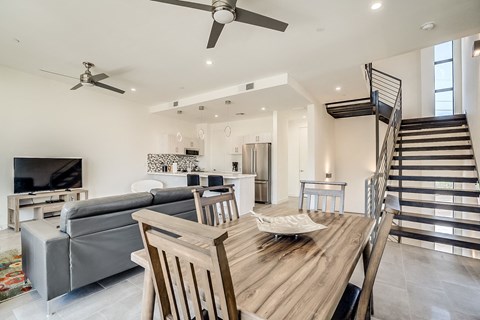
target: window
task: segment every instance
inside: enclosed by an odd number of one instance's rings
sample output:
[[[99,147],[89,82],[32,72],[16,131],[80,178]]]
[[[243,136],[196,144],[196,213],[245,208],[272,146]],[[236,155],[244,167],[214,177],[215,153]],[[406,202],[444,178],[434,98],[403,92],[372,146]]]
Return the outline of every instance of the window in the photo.
[[[453,89],[454,85],[453,66],[453,42],[449,41],[435,46],[434,51],[435,77],[435,116],[450,115],[454,115],[454,98]]]

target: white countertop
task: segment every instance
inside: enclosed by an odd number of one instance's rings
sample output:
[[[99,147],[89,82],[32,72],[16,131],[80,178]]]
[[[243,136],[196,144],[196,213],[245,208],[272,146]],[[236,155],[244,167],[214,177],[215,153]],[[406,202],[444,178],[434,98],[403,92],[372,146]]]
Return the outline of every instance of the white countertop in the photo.
[[[214,172],[190,172],[191,175],[192,174],[198,174],[200,177],[205,178],[209,175],[222,175],[224,179],[238,179],[253,178],[257,175],[253,174],[247,174],[228,172],[220,172],[216,171]],[[179,172],[175,173],[165,172],[148,172],[148,174],[155,175],[167,176],[186,177],[189,173],[187,172]]]

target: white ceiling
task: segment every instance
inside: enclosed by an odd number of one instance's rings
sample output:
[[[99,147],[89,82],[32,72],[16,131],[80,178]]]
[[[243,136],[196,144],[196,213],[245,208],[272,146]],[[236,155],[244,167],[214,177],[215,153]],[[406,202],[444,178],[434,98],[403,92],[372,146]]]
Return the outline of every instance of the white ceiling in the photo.
[[[112,77],[102,82],[127,90],[123,98],[135,101],[144,106],[151,106],[286,72],[296,80],[319,102],[355,97],[366,89],[361,80],[360,66],[364,63],[396,55],[445,41],[480,32],[480,0],[383,0],[383,8],[376,12],[370,11],[370,0],[325,1],[321,0],[238,0],[239,7],[288,22],[290,27],[283,33],[235,22],[226,26],[215,48],[206,50],[212,20],[208,12],[143,0],[91,0],[75,1],[53,0],[0,0],[0,64],[63,82],[66,90],[76,84],[76,80],[39,72],[39,68],[76,77],[84,71],[81,61],[95,62],[94,74],[104,72]],[[419,26],[428,21],[435,21],[438,27],[428,32],[419,30]],[[82,88],[79,90],[98,90],[111,95],[119,95],[99,88]],[[215,62],[210,67],[204,63],[208,58]],[[342,93],[334,92],[337,85],[342,85]],[[196,0],[200,3],[210,4],[209,0]],[[255,99],[246,103],[254,106]],[[133,86],[137,92],[129,91]]]

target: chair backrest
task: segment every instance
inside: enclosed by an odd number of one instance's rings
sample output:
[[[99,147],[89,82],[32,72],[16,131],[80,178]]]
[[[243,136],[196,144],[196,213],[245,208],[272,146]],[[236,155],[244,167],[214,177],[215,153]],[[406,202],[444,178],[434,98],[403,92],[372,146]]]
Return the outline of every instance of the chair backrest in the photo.
[[[139,223],[144,245],[147,253],[155,289],[157,302],[162,312],[162,319],[192,319],[193,315],[197,319],[205,319],[205,311],[208,312],[208,319],[215,319],[220,318],[235,320],[239,318],[229,266],[223,242],[229,236],[225,230],[200,224],[183,219],[145,209],[141,209],[132,215]],[[215,302],[218,297],[219,305]],[[192,310],[188,307],[191,302]]]
[[[140,180],[133,183],[132,183],[131,187],[131,191],[135,193],[140,192],[150,192],[151,189],[159,188],[163,188],[164,186],[163,182],[156,180]]]
[[[198,174],[187,174],[187,186],[199,186],[200,184],[200,178]]]
[[[393,219],[395,214],[399,213],[397,204],[399,199],[391,195],[389,200],[389,204],[385,206],[377,234],[373,249],[370,255],[368,265],[361,292],[357,309],[356,319],[366,319],[366,315],[370,313],[370,300],[376,276],[391,228]],[[390,202],[391,199],[394,202]]]
[[[208,178],[208,187],[220,186],[224,184],[223,177],[222,175],[208,175],[207,180]]]
[[[219,186],[197,189],[193,189],[198,222],[212,226],[216,226],[220,224],[235,220],[239,218],[238,209],[233,185],[223,185]],[[227,191],[219,195],[207,196],[205,191],[211,191],[220,190],[225,188]],[[202,198],[202,192],[204,196]]]
[[[308,213],[311,210],[318,211],[318,204],[321,198],[322,201],[321,212],[327,212],[327,202],[330,201],[330,212],[338,211],[340,213],[344,214],[344,203],[346,182],[329,182],[323,181],[301,180],[300,185],[299,203],[298,210],[303,210],[304,197],[307,196],[306,208]],[[338,208],[336,207],[337,199],[339,203]],[[323,187],[325,188],[318,188]]]

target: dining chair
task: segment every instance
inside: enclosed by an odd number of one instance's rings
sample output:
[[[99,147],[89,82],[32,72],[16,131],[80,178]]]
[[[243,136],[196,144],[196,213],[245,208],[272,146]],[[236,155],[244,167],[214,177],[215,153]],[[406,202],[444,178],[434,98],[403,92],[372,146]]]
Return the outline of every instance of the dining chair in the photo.
[[[224,246],[224,242],[228,235],[225,230],[220,229],[145,209],[135,212],[132,216],[139,224],[156,295],[156,299],[161,311],[161,319],[176,320],[194,318],[200,320],[228,319],[235,320],[239,318],[230,270]]]
[[[199,186],[200,184],[200,176],[197,174],[187,174],[187,186]]]
[[[346,320],[355,319],[359,320],[370,319],[371,315],[371,308],[373,299],[372,294],[374,284],[376,276],[391,228],[394,215],[400,213],[397,208],[399,208],[399,201],[397,197],[388,195],[390,205],[386,205],[383,211],[375,242],[372,251],[368,260],[368,264],[363,284],[361,289],[353,284],[349,283],[346,288],[331,320]]]
[[[195,189],[192,190],[194,197],[197,215],[197,219],[199,223],[206,224],[212,226],[216,226],[220,224],[239,219],[238,209],[234,190],[233,185],[228,185]],[[215,191],[219,189],[226,189],[227,191],[219,195],[207,196],[202,196],[202,192],[205,195],[207,191]]]
[[[327,202],[330,202],[330,212],[335,212],[337,208],[336,206],[337,198],[339,203],[338,212],[342,214],[344,213],[344,203],[346,182],[331,182],[323,181],[301,180],[300,183],[299,206],[298,204],[299,211],[303,211],[304,198],[307,197],[306,206],[307,212],[313,209],[316,213],[318,210],[318,204],[321,198],[322,202],[321,212],[327,212]],[[339,187],[341,189],[332,189]]]

